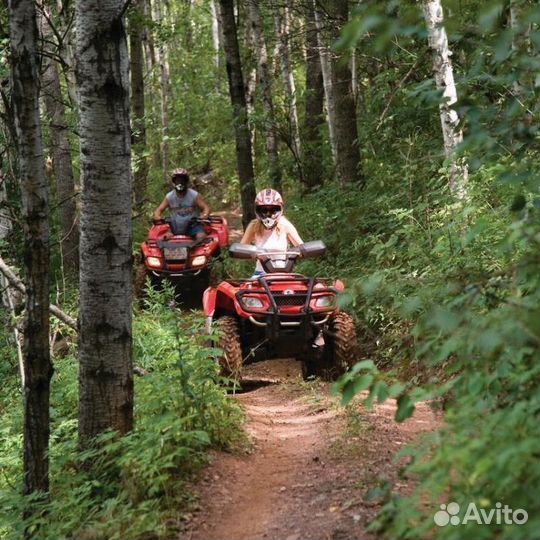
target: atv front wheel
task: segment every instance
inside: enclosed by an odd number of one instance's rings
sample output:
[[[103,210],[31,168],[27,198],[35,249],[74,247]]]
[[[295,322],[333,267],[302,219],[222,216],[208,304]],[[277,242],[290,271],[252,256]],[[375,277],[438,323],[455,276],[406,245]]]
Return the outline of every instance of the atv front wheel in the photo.
[[[323,380],[328,381],[335,381],[357,362],[358,350],[358,346],[356,332],[352,317],[346,313],[342,312],[337,312],[330,320],[324,334],[325,344],[322,350],[318,349],[314,349],[312,354],[302,362],[302,372],[304,380],[310,377],[319,377]]]
[[[223,350],[223,355],[218,358],[219,364],[221,368],[221,374],[229,377],[237,381],[241,380],[242,360],[242,354],[239,328],[237,320],[233,317],[229,316],[224,316],[216,321],[216,325],[220,332],[220,336],[218,344],[219,348]]]
[[[146,278],[150,276],[150,274],[143,261],[136,267],[133,286],[134,290],[134,294],[135,298],[142,298],[144,295],[144,289],[146,285]]]

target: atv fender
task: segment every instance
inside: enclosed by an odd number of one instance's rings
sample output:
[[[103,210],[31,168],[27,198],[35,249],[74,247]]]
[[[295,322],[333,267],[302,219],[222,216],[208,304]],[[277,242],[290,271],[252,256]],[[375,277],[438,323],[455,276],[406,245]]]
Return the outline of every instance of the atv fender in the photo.
[[[204,291],[203,296],[203,309],[205,317],[213,317],[215,310],[216,305],[217,289],[212,287],[209,287]]]

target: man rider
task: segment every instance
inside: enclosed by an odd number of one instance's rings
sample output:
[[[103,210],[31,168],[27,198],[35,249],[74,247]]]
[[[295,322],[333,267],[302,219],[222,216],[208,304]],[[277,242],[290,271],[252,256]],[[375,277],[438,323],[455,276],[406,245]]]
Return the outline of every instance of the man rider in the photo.
[[[206,237],[203,225],[193,218],[209,219],[210,209],[208,205],[197,191],[188,187],[189,181],[189,175],[186,169],[180,168],[172,170],[171,179],[173,189],[167,193],[165,197],[153,215],[154,221],[159,221],[163,212],[168,208],[171,215],[171,222],[170,226],[173,234],[186,234],[199,241]]]

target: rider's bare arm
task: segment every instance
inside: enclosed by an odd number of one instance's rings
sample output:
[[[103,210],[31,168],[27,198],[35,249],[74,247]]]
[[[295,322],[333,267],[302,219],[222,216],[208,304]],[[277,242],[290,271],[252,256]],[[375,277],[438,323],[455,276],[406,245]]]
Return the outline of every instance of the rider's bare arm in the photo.
[[[294,245],[292,246],[297,246],[303,243],[303,242],[299,234],[294,226],[289,221],[287,224],[287,234],[288,240]]]
[[[158,220],[160,220],[162,214],[165,209],[169,208],[169,203],[166,197],[165,197],[161,204],[158,207],[154,212],[153,217],[153,219]]]
[[[199,194],[196,200],[196,203],[198,207],[201,211],[201,216],[199,216],[203,219],[207,219],[209,217],[211,210],[210,212],[210,208],[208,205],[200,195]]]

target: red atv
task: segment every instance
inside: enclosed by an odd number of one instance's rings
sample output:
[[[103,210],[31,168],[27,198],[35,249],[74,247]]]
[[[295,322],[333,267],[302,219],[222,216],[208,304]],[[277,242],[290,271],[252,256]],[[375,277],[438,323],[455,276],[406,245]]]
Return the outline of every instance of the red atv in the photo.
[[[325,380],[334,380],[357,362],[357,341],[354,323],[351,317],[337,308],[336,295],[345,288],[340,280],[315,278],[292,272],[295,262],[300,256],[304,258],[319,256],[325,253],[325,244],[320,241],[312,241],[282,253],[261,249],[251,245],[234,243],[229,251],[233,258],[259,260],[266,274],[249,279],[223,281],[216,287],[209,287],[203,294],[203,306],[209,332],[216,326],[220,331],[218,347],[223,351],[219,361],[223,374],[240,381],[242,365],[258,360],[294,357],[302,362],[302,372],[305,379],[311,376],[318,376]]]
[[[167,279],[175,285],[191,289],[200,287],[205,288],[209,286],[211,273],[217,263],[221,261],[221,249],[227,247],[229,242],[229,233],[227,219],[217,216],[211,216],[207,219],[194,218],[194,221],[203,224],[207,237],[200,241],[194,240],[191,236],[181,235],[174,235],[170,227],[171,221],[167,218],[157,221],[149,230],[147,240],[141,244],[141,255],[142,263],[138,271],[135,284],[136,293],[141,291],[148,276],[153,285],[159,285],[162,279]]]

